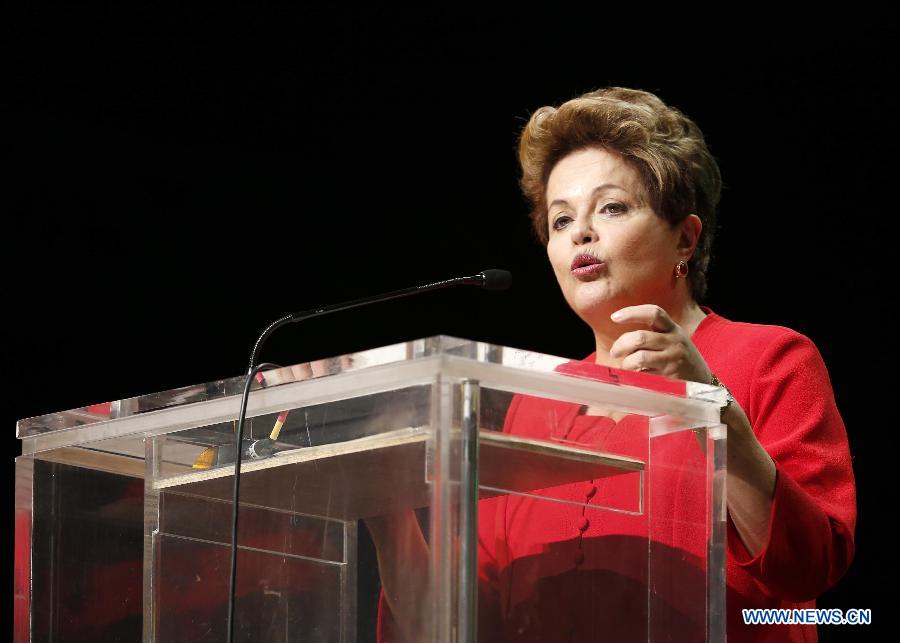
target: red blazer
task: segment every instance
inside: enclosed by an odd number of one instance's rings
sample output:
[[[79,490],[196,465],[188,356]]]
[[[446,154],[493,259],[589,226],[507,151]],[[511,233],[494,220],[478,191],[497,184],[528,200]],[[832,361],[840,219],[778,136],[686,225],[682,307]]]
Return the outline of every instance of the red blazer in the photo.
[[[564,502],[540,501],[521,496],[507,496],[481,501],[479,511],[479,615],[484,641],[579,641],[644,639],[648,611],[653,613],[654,639],[664,634],[671,640],[697,641],[706,617],[694,599],[706,583],[702,562],[706,518],[702,503],[694,503],[704,460],[691,432],[653,440],[664,459],[677,465],[654,468],[648,480],[655,506],[641,516],[591,508],[597,505],[632,510],[635,484],[628,476],[574,484],[538,492]],[[846,433],[821,356],[809,339],[787,328],[729,321],[706,309],[707,313],[691,340],[749,417],[753,430],[776,464],[777,474],[768,545],[755,557],[749,557],[729,519],[727,530],[727,627],[729,641],[816,641],[816,626],[744,626],[740,609],[754,607],[789,608],[815,606],[815,598],[844,575],[852,558],[856,514],[854,481]],[[646,417],[628,415],[617,423],[608,418],[583,415],[579,406],[516,395],[507,414],[504,431],[526,436],[563,439],[641,458],[647,456]],[[382,600],[379,640],[392,641],[393,622]],[[647,603],[647,532],[651,537],[649,556],[654,582],[651,601]]]

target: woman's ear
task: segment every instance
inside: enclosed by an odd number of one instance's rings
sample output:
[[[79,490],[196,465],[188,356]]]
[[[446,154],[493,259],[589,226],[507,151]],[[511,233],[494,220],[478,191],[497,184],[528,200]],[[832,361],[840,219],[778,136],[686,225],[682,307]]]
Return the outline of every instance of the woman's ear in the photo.
[[[701,219],[695,214],[689,214],[678,226],[680,231],[677,249],[679,255],[689,259],[693,255],[699,240],[703,226]]]

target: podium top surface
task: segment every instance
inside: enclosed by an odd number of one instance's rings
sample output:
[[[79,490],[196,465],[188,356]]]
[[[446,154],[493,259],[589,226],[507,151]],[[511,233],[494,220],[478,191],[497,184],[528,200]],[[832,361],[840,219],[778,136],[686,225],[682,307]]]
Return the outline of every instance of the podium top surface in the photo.
[[[294,365],[264,372],[265,388],[255,382],[248,406],[248,418],[285,408],[324,403],[431,383],[438,376],[476,380],[486,387],[583,404],[602,404],[651,416],[668,414],[700,421],[718,422],[721,407],[726,403],[723,388],[596,365],[591,363],[447,336],[434,336],[335,357],[309,364]],[[30,444],[22,450],[30,452],[137,434],[148,436],[233,420],[238,413],[245,377],[235,377],[24,419],[17,422],[17,437]]]

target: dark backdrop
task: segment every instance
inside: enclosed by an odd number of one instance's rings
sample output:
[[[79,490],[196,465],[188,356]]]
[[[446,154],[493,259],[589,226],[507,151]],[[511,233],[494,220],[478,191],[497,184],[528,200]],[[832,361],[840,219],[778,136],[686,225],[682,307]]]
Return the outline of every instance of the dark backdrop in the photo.
[[[433,295],[288,329],[270,341],[265,358],[287,364],[441,332],[578,358],[592,350],[591,336],[560,299],[542,248],[531,238],[525,203],[517,191],[516,136],[531,110],[600,86],[618,84],[652,90],[697,120],[726,180],[707,304],[729,318],[790,326],[812,337],[826,359],[850,436],[859,490],[858,557],[849,575],[820,601],[824,606],[873,608],[875,624],[887,622],[892,607],[877,581],[896,572],[883,522],[896,495],[892,475],[891,377],[896,329],[896,239],[897,33],[878,17],[820,19],[741,15],[716,24],[662,13],[653,28],[645,14],[563,13],[290,9],[276,6],[166,12],[135,1],[126,9],[9,10],[3,23],[2,146],[7,162],[2,178],[4,298],[3,333],[3,476],[12,499],[15,419],[240,374],[258,331],[281,313],[496,266],[514,272],[514,289],[498,296],[469,291]],[[6,506],[0,561],[7,594],[12,576],[11,507]],[[822,640],[862,640],[877,635],[875,627],[823,629]]]

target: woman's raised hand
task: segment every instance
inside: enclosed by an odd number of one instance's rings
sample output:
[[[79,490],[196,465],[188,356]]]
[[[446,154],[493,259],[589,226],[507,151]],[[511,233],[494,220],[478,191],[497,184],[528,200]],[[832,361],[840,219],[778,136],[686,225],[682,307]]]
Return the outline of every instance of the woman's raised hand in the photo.
[[[648,372],[691,381],[709,383],[713,377],[710,369],[686,332],[674,322],[663,308],[652,304],[645,304],[622,308],[611,315],[612,321],[625,325],[645,326],[646,328],[624,332],[610,347],[610,357],[620,360],[622,369]]]

